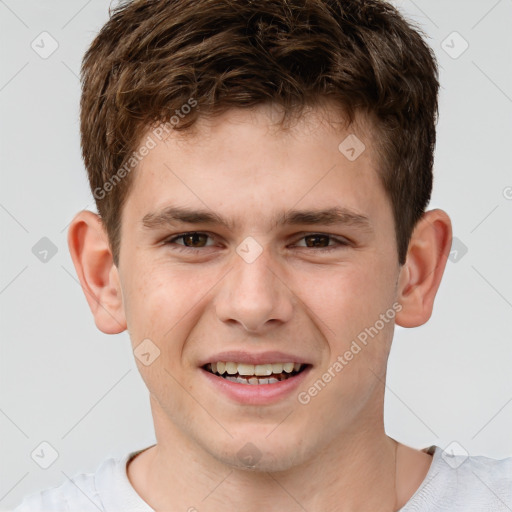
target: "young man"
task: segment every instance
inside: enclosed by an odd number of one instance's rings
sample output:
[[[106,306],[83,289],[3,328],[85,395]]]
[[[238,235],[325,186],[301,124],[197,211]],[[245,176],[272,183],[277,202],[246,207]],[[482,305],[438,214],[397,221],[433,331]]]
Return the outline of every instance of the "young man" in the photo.
[[[27,498],[17,511],[258,511],[503,511],[512,509],[512,459],[496,461],[479,456],[445,462],[439,446],[417,451],[386,436],[383,423],[384,383],[394,324],[415,328],[429,319],[451,245],[450,218],[441,210],[425,211],[431,195],[438,84],[435,58],[421,37],[389,4],[375,0],[140,0],[118,7],[92,44],[84,59],[81,126],[83,154],[99,215],[84,210],[76,216],[68,232],[71,255],[98,328],[107,334],[128,330],[140,372],[149,390],[157,443],[140,452],[105,461],[95,475],[80,475],[58,487]]]

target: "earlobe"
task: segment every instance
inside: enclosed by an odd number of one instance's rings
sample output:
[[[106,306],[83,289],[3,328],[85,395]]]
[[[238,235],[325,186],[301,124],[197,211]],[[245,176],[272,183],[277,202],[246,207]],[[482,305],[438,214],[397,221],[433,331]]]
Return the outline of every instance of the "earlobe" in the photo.
[[[118,270],[114,263],[107,236],[99,216],[89,211],[80,211],[71,222],[68,232],[68,244],[71,256],[79,279],[87,301],[95,319],[96,326],[103,332],[107,334],[116,334],[126,330],[126,323],[123,305],[122,294],[119,279]]]
[[[416,327],[425,324],[432,314],[434,299],[439,288],[451,246],[452,235],[451,220],[443,210],[435,209],[425,213],[414,229],[409,245],[406,261],[400,273],[397,295],[402,308],[396,316],[396,324],[405,327]]]

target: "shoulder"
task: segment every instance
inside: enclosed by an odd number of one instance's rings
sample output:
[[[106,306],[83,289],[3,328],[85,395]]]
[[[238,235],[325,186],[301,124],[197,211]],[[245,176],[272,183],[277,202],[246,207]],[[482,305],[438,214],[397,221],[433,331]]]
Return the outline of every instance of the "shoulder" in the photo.
[[[14,509],[14,512],[68,512],[80,510],[82,512],[90,512],[106,511],[102,501],[101,490],[105,477],[115,471],[119,461],[112,458],[104,460],[98,469],[95,473],[85,473],[76,475],[72,478],[69,478],[59,486],[51,488],[38,492],[30,494],[24,498],[22,502],[18,507]]]
[[[116,512],[120,511],[127,512],[153,512],[148,504],[144,502],[132,486],[126,472],[127,462],[148,448],[144,448],[139,450],[128,453],[122,457],[105,459],[94,473],[80,474],[68,479],[59,486],[36,493],[27,496],[13,512]]]
[[[472,487],[475,495],[486,496],[492,501],[502,501],[508,505],[512,505],[512,457],[501,459],[495,459],[482,456],[470,456],[466,459],[462,458],[460,466],[457,469],[457,476],[468,490]]]
[[[104,510],[101,505],[94,483],[94,474],[80,474],[65,482],[59,486],[31,494],[25,497],[20,505],[13,512],[67,512],[73,510],[82,510],[86,512],[92,511],[96,512]]]
[[[439,447],[435,447],[432,464],[424,481],[410,501],[402,510],[406,512],[419,510],[426,511],[474,512],[488,511],[499,512],[512,510],[512,457],[501,459],[494,459],[482,456],[451,455]],[[421,504],[421,508],[416,507]]]

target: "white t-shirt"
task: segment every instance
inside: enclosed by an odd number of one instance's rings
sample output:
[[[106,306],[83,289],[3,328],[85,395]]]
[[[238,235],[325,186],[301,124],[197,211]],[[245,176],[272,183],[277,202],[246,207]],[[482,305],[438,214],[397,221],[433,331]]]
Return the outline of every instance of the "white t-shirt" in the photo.
[[[458,456],[447,457],[441,448],[433,446],[427,450],[434,455],[431,466],[424,480],[413,496],[399,512],[512,512],[512,457],[500,460],[496,460],[481,456],[462,457]],[[104,461],[95,473],[78,475],[57,487],[27,496],[14,512],[153,512],[155,511],[140,497],[131,485],[126,472],[126,466],[128,461],[143,450],[138,450],[117,459],[111,458]]]

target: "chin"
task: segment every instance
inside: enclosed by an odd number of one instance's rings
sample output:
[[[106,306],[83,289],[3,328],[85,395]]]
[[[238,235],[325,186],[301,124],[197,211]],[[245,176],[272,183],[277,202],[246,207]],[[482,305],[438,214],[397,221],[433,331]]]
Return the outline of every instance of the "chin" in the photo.
[[[298,451],[298,445],[290,440],[281,440],[277,443],[272,443],[265,439],[252,441],[247,438],[248,440],[237,442],[227,448],[221,453],[210,452],[218,461],[235,469],[251,472],[275,472],[286,471],[300,465],[305,462],[305,454]]]

